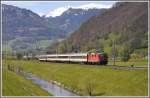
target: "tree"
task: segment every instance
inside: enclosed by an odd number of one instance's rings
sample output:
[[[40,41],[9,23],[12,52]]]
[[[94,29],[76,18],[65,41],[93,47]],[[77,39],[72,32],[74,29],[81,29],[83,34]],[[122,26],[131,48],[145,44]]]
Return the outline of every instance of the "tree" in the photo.
[[[66,51],[65,44],[64,43],[60,43],[57,48],[57,53],[65,53]]]
[[[46,49],[46,53],[50,54],[51,53],[55,53],[56,51],[57,46],[58,48],[59,42],[56,42],[52,41],[52,42]]]
[[[87,51],[86,52],[91,50],[94,49],[93,43],[90,41],[87,43],[85,44],[87,45],[82,45],[84,46],[80,49],[83,51]]]
[[[18,60],[22,59],[23,57],[22,53],[17,53],[16,56]]]
[[[129,44],[125,44],[121,46],[119,53],[120,56],[122,61],[128,61],[130,59],[130,55],[132,50],[132,48]]]
[[[113,58],[113,59],[115,63],[115,60],[118,55],[118,46],[121,35],[117,33],[114,33],[110,32],[110,35],[109,33],[108,38],[105,43],[105,49],[112,58]]]

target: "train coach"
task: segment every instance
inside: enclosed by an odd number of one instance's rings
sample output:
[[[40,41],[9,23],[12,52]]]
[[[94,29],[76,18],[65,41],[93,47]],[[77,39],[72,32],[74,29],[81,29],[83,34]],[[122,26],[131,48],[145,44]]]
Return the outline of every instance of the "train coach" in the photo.
[[[108,61],[108,58],[106,53],[102,52],[100,53],[78,53],[62,54],[55,54],[39,55],[37,56],[38,60],[42,61],[53,62],[61,62],[66,63],[64,62],[71,63],[80,63],[91,64],[95,64],[106,65]]]

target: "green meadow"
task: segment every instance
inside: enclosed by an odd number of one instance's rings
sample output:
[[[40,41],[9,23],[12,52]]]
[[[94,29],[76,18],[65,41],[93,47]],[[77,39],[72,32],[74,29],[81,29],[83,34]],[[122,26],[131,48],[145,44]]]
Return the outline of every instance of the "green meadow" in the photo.
[[[73,64],[55,63],[34,61],[13,60],[3,60],[3,67],[5,67],[9,64],[15,66],[16,68],[18,67],[22,67],[24,71],[29,72],[31,72],[37,76],[43,79],[48,81],[53,80],[59,82],[74,91],[76,91],[81,95],[89,95],[89,89],[90,91],[92,96],[147,96],[148,94],[148,71],[146,70],[123,70],[111,69],[107,67],[89,66],[91,65]],[[16,74],[4,70],[3,73],[3,77],[5,82],[3,82],[3,95],[8,95],[12,94],[16,95],[18,94],[22,95],[31,94],[31,92],[23,91],[18,90],[25,82],[22,77],[16,76]],[[38,90],[34,89],[35,94],[37,91],[37,95],[43,95],[47,93],[38,93]],[[14,91],[15,92],[11,92],[12,90],[10,89],[17,89],[12,91]],[[23,86],[28,88],[28,85],[26,86],[27,85]],[[19,81],[19,79],[23,80],[24,81]],[[11,73],[11,77],[9,76]],[[23,83],[18,83],[21,82]]]
[[[117,61],[116,60],[115,65],[122,66],[132,66],[130,65],[139,66],[143,66],[144,67],[148,66],[148,60],[146,59],[141,60],[139,59],[132,59],[126,62],[121,61]],[[108,63],[108,65],[113,65],[114,63],[111,59]]]
[[[2,83],[3,83],[2,93],[3,91],[2,95],[5,96],[48,96],[49,94],[49,93],[43,90],[37,85],[34,84],[30,81],[25,79],[21,76],[13,72],[6,70],[8,69],[3,69],[3,79]]]

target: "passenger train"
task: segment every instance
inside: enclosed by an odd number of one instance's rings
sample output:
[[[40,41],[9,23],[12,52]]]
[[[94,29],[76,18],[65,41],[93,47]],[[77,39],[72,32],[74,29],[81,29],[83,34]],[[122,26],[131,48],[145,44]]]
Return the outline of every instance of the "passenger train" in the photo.
[[[69,63],[80,63],[89,64],[93,64],[106,65],[108,61],[108,57],[106,53],[102,52],[100,53],[77,53],[61,54],[55,54],[39,55],[37,56],[38,60],[42,61],[53,62],[61,62],[66,63],[64,62]]]

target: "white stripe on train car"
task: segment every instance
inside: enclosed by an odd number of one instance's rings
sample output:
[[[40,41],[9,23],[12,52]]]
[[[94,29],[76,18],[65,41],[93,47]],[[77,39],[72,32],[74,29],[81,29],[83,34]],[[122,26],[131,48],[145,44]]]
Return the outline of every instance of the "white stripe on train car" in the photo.
[[[82,59],[72,58],[74,59],[70,58],[72,59],[68,58],[47,58],[47,61],[65,61],[78,62],[86,62],[88,60],[86,59]]]
[[[75,58],[72,59],[71,57],[70,61],[73,62],[86,62],[88,60],[86,59],[79,59],[77,58],[73,59]]]
[[[87,57],[87,53],[72,53],[68,54],[55,54],[41,55],[40,55],[35,56],[41,61],[47,61],[45,60],[50,61],[65,61],[78,62],[86,62],[87,60],[86,55]]]
[[[36,57],[51,57],[64,56],[87,56],[87,53],[73,53],[71,54],[53,54],[43,55],[39,55]]]
[[[47,61],[69,61],[69,58],[47,58]]]

